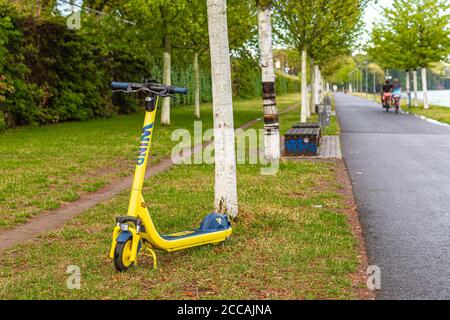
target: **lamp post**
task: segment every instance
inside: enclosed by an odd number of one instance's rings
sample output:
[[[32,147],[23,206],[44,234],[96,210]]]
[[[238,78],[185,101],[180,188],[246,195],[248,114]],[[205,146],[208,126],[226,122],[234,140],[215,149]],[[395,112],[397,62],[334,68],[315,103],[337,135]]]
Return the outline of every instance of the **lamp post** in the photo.
[[[374,69],[373,76],[373,89],[374,101],[376,101],[376,72]]]
[[[364,89],[363,88],[363,69],[361,64],[359,67],[359,78],[360,84],[359,89],[360,87],[360,93],[362,93]]]

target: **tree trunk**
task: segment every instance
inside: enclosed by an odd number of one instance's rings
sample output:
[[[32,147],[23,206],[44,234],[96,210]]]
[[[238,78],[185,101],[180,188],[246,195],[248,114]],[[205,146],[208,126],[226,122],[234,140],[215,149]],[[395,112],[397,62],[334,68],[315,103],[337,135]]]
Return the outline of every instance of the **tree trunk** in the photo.
[[[308,109],[307,100],[307,76],[306,72],[307,64],[307,54],[306,50],[303,50],[302,53],[302,64],[301,62],[302,68],[301,73],[302,77],[301,82],[301,122],[306,122],[307,120],[307,107]]]
[[[316,91],[315,98],[316,96],[315,105],[317,105],[320,103],[321,99],[321,93],[323,92],[321,79],[321,75],[319,65],[316,64],[315,67],[315,75],[316,87]],[[314,109],[315,111],[315,108]]]
[[[414,107],[418,107],[418,89],[417,74],[417,70],[413,70],[413,81],[414,99]]]
[[[429,109],[429,106],[427,92],[427,68],[421,68],[422,87],[424,109]]]
[[[200,114],[200,75],[199,64],[198,60],[199,56],[198,52],[195,52],[194,57],[194,61],[193,65],[194,71],[194,76],[195,88],[194,93],[195,111],[194,115],[196,119],[200,119],[201,115]]]
[[[280,157],[280,145],[279,124],[277,107],[276,102],[275,77],[273,61],[272,42],[272,31],[270,6],[262,7],[258,6],[258,17],[259,39],[259,43],[261,54],[261,68],[262,74],[263,96],[264,126],[264,154],[267,160],[278,160]]]
[[[38,17],[42,16],[41,15],[42,8],[42,4],[40,0],[36,0],[35,16]]]
[[[351,93],[353,92],[353,76],[354,75],[350,74],[350,79],[348,89],[350,94]]]
[[[211,57],[212,88],[213,104],[214,126],[215,168],[215,208],[216,212],[227,212],[231,217],[236,217],[238,213],[237,184],[236,177],[235,141],[233,115],[231,75],[230,56],[228,38],[226,6],[226,0],[207,0],[208,27]]]
[[[407,104],[409,108],[411,106],[411,102],[410,85],[410,70],[407,70],[406,73],[406,88],[407,100]]]
[[[163,66],[163,83],[168,86],[171,85],[171,43],[170,38],[167,34],[164,38]],[[161,123],[166,125],[170,125],[170,97],[165,97],[162,102],[161,119]]]
[[[310,60],[310,66],[309,70],[311,74],[311,94],[309,108],[309,116],[310,114],[315,112],[315,106],[317,98],[316,99],[317,91],[317,82],[316,77],[317,77],[315,65],[314,60],[312,57]]]

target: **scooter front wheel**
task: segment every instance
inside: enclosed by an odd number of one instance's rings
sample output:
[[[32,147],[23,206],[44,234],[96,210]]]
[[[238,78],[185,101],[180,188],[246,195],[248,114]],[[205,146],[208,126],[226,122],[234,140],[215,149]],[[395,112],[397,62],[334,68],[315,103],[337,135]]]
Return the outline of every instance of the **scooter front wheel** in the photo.
[[[132,245],[132,241],[131,239],[127,241],[123,243],[124,242],[118,242],[115,249],[114,256],[114,264],[117,271],[123,272],[127,270],[131,267],[133,266],[134,262],[130,261],[131,251]]]

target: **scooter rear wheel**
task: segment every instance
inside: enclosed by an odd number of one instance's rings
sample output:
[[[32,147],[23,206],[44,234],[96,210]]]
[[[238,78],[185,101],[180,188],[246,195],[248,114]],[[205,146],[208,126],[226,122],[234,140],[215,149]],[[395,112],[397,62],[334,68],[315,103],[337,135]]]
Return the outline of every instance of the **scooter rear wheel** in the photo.
[[[133,266],[134,262],[131,262],[130,259],[132,243],[131,239],[124,243],[120,242],[119,241],[116,245],[114,256],[114,264],[117,271],[123,272],[127,270],[131,267]]]

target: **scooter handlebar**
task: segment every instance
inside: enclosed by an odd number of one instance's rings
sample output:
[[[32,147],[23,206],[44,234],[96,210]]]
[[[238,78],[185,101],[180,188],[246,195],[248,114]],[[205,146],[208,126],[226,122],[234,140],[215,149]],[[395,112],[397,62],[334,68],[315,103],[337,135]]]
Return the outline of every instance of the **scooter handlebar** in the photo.
[[[112,82],[111,85],[112,90],[122,90],[131,92],[139,89],[146,88],[154,92],[160,93],[171,94],[181,94],[185,95],[189,92],[187,88],[168,86],[162,84],[152,83],[138,83],[118,82]]]

